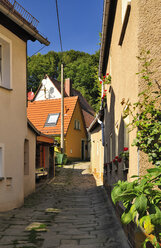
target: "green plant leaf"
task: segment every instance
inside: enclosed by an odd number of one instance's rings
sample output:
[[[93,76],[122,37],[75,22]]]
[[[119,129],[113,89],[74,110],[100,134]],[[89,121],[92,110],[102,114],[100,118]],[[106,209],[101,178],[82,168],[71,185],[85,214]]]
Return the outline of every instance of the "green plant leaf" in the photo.
[[[143,248],[147,248],[146,244],[147,244],[148,241],[149,243],[150,239],[148,238],[146,238],[143,243]]]
[[[131,176],[131,178],[139,178],[139,176],[138,175],[135,175]]]
[[[129,211],[128,213],[124,212],[121,217],[121,220],[123,224],[129,224],[133,219],[133,214]]]
[[[161,228],[161,212],[159,208],[155,205],[154,204],[152,211],[154,213],[150,214],[150,216],[152,224],[156,226],[160,226]]]
[[[147,199],[145,195],[144,194],[140,194],[142,195],[137,196],[135,200],[135,204],[134,202],[135,207],[139,214],[140,213],[144,213],[146,211],[147,205]]]
[[[118,200],[118,196],[120,195],[122,191],[120,187],[119,186],[115,186],[111,193],[111,198],[114,204],[116,204]]]

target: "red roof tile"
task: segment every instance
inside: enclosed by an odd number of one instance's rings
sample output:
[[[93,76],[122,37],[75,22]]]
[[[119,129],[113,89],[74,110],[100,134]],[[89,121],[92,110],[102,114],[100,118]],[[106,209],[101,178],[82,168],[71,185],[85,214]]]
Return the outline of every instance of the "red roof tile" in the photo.
[[[95,118],[94,116],[84,110],[82,110],[83,115],[84,117],[86,128],[88,128]]]
[[[52,99],[48,100],[44,100],[40,101],[28,102],[28,106],[27,113],[28,118],[39,131],[45,134],[56,135],[60,135],[61,131],[61,114],[60,115],[57,122],[56,126],[45,126],[46,121],[48,116],[48,114],[57,113],[61,113],[61,103],[61,99]],[[64,134],[66,134],[69,125],[78,99],[78,97],[67,97],[65,98],[64,99]]]

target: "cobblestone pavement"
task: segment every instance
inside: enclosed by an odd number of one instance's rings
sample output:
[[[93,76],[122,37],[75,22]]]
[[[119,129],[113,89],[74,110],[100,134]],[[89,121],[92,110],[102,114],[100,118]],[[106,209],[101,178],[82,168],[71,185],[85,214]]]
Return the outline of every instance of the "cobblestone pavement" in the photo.
[[[59,173],[53,181],[43,187],[26,199],[23,207],[4,213],[0,213],[0,248],[33,248],[37,247],[50,248],[99,248],[103,247],[114,248],[129,248],[124,234],[113,212],[111,203],[107,200],[107,196],[104,189],[101,187],[96,187],[94,179],[92,175],[88,174],[88,163],[77,164],[60,169]],[[37,228],[32,228],[30,231],[25,229],[33,222],[37,224]]]

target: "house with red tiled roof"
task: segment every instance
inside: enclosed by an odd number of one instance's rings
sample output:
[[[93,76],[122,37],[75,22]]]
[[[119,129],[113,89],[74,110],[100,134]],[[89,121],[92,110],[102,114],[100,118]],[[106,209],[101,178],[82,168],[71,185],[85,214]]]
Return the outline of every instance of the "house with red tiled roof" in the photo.
[[[68,97],[64,98],[64,123],[65,151],[64,151],[68,158],[74,160],[80,159],[85,160],[87,157],[87,135],[85,123],[80,103],[78,96]],[[27,109],[28,118],[33,124],[41,133],[49,135],[55,137],[59,137],[61,133],[61,98],[55,99],[50,99],[34,101],[28,103],[28,111]]]
[[[57,99],[61,98],[61,86],[60,82],[55,79],[50,77],[46,75],[44,79],[42,81],[34,97],[33,96],[33,101],[36,101],[50,99]],[[64,88],[64,97],[78,96],[80,101],[80,104],[82,109],[85,122],[86,126],[86,128],[88,128],[94,119],[94,115],[95,113],[93,109],[79,91],[72,88],[72,81],[68,78],[69,79],[65,79]]]
[[[54,78],[52,78],[47,75],[46,75],[44,79],[42,81],[35,95],[35,96],[29,99],[27,100],[38,101],[50,99],[60,99],[61,97],[61,83]],[[84,116],[85,125],[86,129],[88,129],[90,125],[93,121],[95,117],[94,118],[95,113],[93,109],[79,91],[72,88],[72,81],[68,78],[69,79],[65,79],[64,88],[64,97],[78,96],[79,98],[80,105],[82,110],[83,118]],[[87,155],[88,160],[90,157],[90,135],[87,130],[88,139],[88,142],[87,149],[88,150]],[[32,94],[34,92],[30,92],[31,95]]]

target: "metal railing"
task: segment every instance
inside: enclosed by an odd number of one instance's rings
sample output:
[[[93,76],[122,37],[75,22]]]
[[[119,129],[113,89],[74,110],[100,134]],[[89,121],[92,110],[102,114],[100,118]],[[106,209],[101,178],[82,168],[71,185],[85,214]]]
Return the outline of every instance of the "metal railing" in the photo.
[[[39,22],[35,17],[34,17],[26,10],[15,0],[0,0],[0,4],[4,5],[6,7],[11,11],[19,18],[23,21],[27,22],[27,24],[29,24],[35,28],[37,28],[37,26]]]

